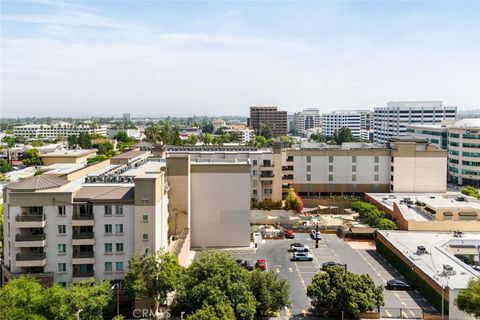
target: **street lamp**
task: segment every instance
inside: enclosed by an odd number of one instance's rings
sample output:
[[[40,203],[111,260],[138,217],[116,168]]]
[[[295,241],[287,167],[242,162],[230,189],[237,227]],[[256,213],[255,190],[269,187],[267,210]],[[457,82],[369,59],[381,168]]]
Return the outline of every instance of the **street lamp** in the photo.
[[[111,290],[112,290],[116,289],[117,293],[117,317],[119,314],[119,292],[120,288],[119,283],[115,283],[115,284],[111,286]]]
[[[318,227],[319,222],[317,218],[316,227],[315,241],[316,240],[315,248],[318,248],[319,246],[319,235],[318,237],[319,229],[319,225]],[[318,218],[318,215],[317,216]]]

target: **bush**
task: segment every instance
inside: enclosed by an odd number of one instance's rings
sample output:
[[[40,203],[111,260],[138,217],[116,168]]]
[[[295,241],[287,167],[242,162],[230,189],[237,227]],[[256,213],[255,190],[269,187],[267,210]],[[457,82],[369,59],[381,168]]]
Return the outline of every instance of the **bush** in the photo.
[[[362,201],[356,201],[351,206],[352,210],[359,213],[359,218],[362,223],[366,223],[372,227],[378,228],[382,230],[394,230],[398,228],[395,223],[385,217],[385,213],[372,204]]]
[[[467,195],[467,196],[471,196],[476,198],[480,200],[480,191],[474,187],[472,186],[468,186],[461,189],[461,193]]]
[[[272,201],[271,199],[267,199],[263,201],[259,201],[255,199],[251,199],[251,209],[266,210],[282,209],[282,201]]]

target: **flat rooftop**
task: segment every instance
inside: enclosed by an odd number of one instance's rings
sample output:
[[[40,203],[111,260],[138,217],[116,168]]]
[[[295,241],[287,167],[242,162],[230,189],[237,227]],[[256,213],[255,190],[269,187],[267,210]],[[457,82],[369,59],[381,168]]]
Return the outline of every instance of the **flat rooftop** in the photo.
[[[41,155],[42,158],[55,157],[78,157],[92,154],[96,153],[97,149],[66,149],[62,150],[56,150],[52,152]]]
[[[451,247],[458,248],[462,242],[468,242],[466,246],[471,246],[472,242],[480,245],[480,233],[464,233],[461,238],[454,237],[453,233],[418,232],[406,231],[390,231],[382,230],[377,232],[379,233],[417,267],[427,274],[433,280],[440,286],[447,285],[447,280],[450,288],[458,289],[465,288],[470,280],[480,277],[480,273],[454,256],[451,252]],[[443,265],[449,265],[453,268],[454,274],[448,276],[443,272]],[[417,247],[421,245],[426,248],[427,253],[419,255],[417,253]]]

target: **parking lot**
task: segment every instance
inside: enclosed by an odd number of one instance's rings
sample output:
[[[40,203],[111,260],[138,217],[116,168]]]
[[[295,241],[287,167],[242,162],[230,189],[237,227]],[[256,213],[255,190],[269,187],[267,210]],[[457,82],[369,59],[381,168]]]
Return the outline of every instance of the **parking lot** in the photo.
[[[246,251],[231,251],[237,258],[254,260],[262,258],[267,260],[268,269],[277,272],[279,276],[288,280],[291,286],[291,298],[292,306],[282,311],[281,316],[287,316],[291,319],[302,319],[310,316],[310,304],[306,292],[306,287],[310,284],[313,277],[321,268],[321,264],[328,261],[333,261],[345,264],[348,271],[356,273],[366,273],[370,275],[376,284],[384,286],[389,279],[403,279],[393,267],[379,255],[373,247],[367,243],[348,243],[334,235],[330,234],[323,235],[323,240],[319,240],[319,248],[315,249],[315,241],[307,234],[296,234],[295,239],[281,240],[265,240],[257,249],[250,252]],[[414,318],[421,318],[421,308],[431,308],[430,304],[416,291],[394,291],[384,290],[385,296],[385,306],[381,310],[382,316],[389,318],[395,317]],[[298,242],[308,245],[314,257],[313,261],[290,261],[292,254],[287,250],[292,242]]]

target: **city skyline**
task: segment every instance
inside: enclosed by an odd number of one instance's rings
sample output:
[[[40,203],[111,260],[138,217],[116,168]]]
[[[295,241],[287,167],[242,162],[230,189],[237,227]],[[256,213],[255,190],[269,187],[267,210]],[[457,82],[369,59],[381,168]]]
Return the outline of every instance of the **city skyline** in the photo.
[[[378,3],[326,2],[287,3],[155,2],[71,2],[50,1],[2,1],[1,27],[1,117],[15,117],[47,115],[81,117],[89,115],[103,116],[126,112],[145,116],[188,115],[246,115],[250,105],[275,105],[292,113],[307,107],[317,107],[322,112],[351,109],[371,109],[397,100],[443,100],[444,105],[467,109],[478,109],[480,105],[480,23],[480,4],[472,2],[453,3],[399,2]]]

